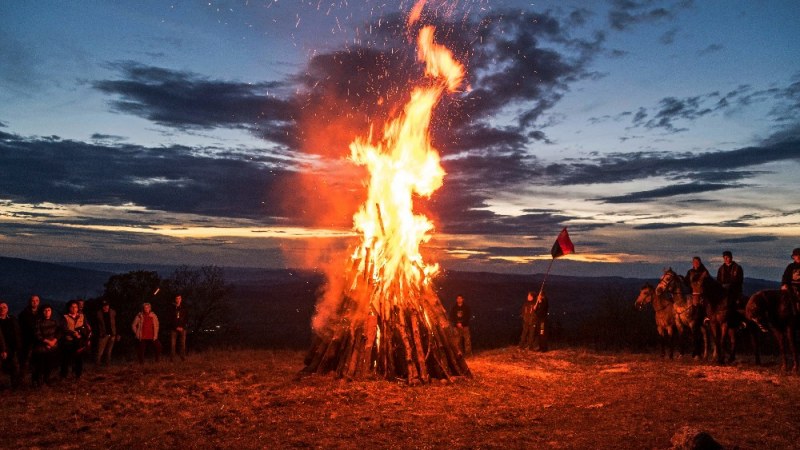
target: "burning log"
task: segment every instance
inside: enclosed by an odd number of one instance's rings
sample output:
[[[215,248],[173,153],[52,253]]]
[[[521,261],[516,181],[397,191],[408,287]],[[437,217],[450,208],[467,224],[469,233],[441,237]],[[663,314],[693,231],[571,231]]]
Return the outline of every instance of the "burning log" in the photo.
[[[397,283],[388,298],[381,306],[361,315],[353,311],[350,319],[340,321],[322,337],[318,334],[305,362],[304,373],[324,373],[335,372],[337,376],[349,379],[359,379],[374,376],[390,379],[405,379],[409,384],[428,383],[434,378],[450,380],[455,376],[472,377],[463,354],[455,344],[452,329],[446,317],[445,311],[430,289],[410,297],[396,290]],[[384,296],[386,292],[378,294]]]

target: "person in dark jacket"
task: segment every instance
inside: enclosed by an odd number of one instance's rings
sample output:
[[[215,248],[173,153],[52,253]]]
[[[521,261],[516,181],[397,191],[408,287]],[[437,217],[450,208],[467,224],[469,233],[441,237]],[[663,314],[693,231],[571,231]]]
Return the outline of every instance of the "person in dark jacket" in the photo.
[[[62,331],[60,325],[53,317],[52,307],[48,305],[41,306],[41,316],[37,321],[35,330],[36,342],[34,348],[32,363],[33,367],[32,380],[34,386],[39,386],[42,381],[49,385],[51,373],[58,363],[59,354],[58,352],[60,339]]]
[[[170,311],[169,321],[170,341],[170,361],[172,361],[176,354],[176,346],[178,346],[181,360],[185,360],[186,352],[186,339],[188,319],[188,310],[182,299],[182,295],[177,295]]]
[[[725,250],[722,255],[723,257],[723,263],[718,269],[717,276],[717,280],[725,290],[729,306],[736,308],[745,308],[742,300],[743,286],[743,270],[740,265],[733,260],[732,252]]]
[[[549,332],[547,322],[549,303],[547,298],[542,290],[535,298],[533,292],[529,292],[525,303],[522,308],[523,324],[523,333],[520,347],[524,348],[533,349],[535,344],[538,344],[538,351],[545,352],[548,350],[548,336]]]
[[[523,349],[532,349],[536,338],[535,330],[536,316],[534,308],[535,304],[535,297],[532,291],[528,291],[526,300],[521,309],[521,314],[523,325],[522,334],[520,340],[519,347]]]
[[[19,358],[21,376],[24,376],[30,369],[31,361],[34,349],[37,342],[36,335],[36,326],[37,322],[41,316],[40,299],[38,295],[32,295],[28,304],[18,316],[21,335],[21,348]]]
[[[703,295],[703,287],[705,278],[711,277],[708,271],[704,266],[700,257],[696,256],[692,258],[692,268],[688,270],[685,278],[685,282],[692,291],[691,312],[691,317],[693,324],[693,337],[694,347],[692,357],[701,357],[703,353],[703,345],[702,328],[705,317],[705,307]]]
[[[456,303],[450,311],[450,318],[456,332],[457,346],[467,357],[472,355],[471,337],[469,324],[471,317],[471,311],[468,305],[465,304],[463,296],[459,295],[456,299]]]
[[[795,311],[800,313],[800,248],[794,248],[791,256],[793,261],[787,266],[782,276],[781,283],[781,290],[788,291],[793,294],[793,300],[795,304]]]
[[[98,338],[97,343],[97,350],[95,359],[95,363],[98,367],[102,362],[106,365],[110,365],[114,345],[118,338],[116,323],[116,311],[112,309],[107,301],[103,300],[101,304],[101,308],[97,313],[97,320],[96,325]]]
[[[9,374],[12,388],[17,388],[20,383],[20,378],[19,355],[21,348],[21,335],[18,323],[15,317],[9,314],[9,309],[8,304],[4,302],[0,302],[0,335],[4,341],[5,347],[1,353],[3,370]]]

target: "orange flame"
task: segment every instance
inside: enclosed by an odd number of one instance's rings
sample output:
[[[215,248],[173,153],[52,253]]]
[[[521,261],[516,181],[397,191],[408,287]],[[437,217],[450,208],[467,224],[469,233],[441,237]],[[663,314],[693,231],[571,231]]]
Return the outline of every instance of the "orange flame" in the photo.
[[[351,159],[369,169],[368,198],[354,217],[354,228],[362,234],[362,242],[353,255],[354,261],[359,262],[360,272],[387,287],[397,284],[398,289],[393,290],[401,302],[406,287],[420,288],[438,269],[438,264],[426,264],[419,253],[420,244],[428,241],[434,225],[426,216],[413,213],[413,195],[429,196],[441,186],[445,172],[441,166],[438,151],[431,145],[429,134],[432,111],[446,89],[453,91],[459,87],[464,76],[464,67],[454,60],[450,51],[433,41],[434,27],[426,26],[420,32],[418,39],[418,60],[426,62],[426,75],[437,81],[429,86],[414,88],[400,116],[387,123],[379,142],[373,143],[372,131],[366,139],[358,138],[350,145]]]

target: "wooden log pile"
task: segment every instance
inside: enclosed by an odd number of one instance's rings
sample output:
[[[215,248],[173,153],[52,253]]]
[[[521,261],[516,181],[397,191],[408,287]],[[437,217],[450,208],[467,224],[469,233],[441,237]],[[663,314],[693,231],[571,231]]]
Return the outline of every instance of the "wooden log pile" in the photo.
[[[305,359],[304,374],[335,372],[338,377],[352,379],[379,377],[387,379],[404,379],[410,384],[428,383],[433,379],[452,381],[453,377],[471,377],[471,373],[456,342],[455,330],[451,327],[445,310],[427,278],[397,276],[391,281],[381,281],[381,274],[372,276],[370,257],[363,261],[356,261],[347,276],[348,291],[342,295],[334,319],[316,330],[312,345]]]

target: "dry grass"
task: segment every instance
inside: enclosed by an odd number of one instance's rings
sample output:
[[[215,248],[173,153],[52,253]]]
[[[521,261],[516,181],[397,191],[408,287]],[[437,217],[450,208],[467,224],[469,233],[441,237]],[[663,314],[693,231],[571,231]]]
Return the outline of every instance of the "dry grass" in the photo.
[[[778,374],[776,366],[760,367],[744,364],[734,367],[719,367],[688,361],[665,361],[648,355],[600,355],[579,350],[559,350],[543,354],[504,349],[477,354],[470,362],[475,379],[413,387],[390,381],[349,382],[326,376],[295,378],[303,362],[301,352],[261,351],[211,352],[193,355],[183,364],[160,363],[141,366],[124,364],[108,369],[88,368],[81,382],[65,382],[35,391],[1,392],[0,447],[12,448],[516,448],[670,448],[670,438],[686,424],[708,432],[725,446],[744,448],[796,448],[800,439],[800,377]]]

